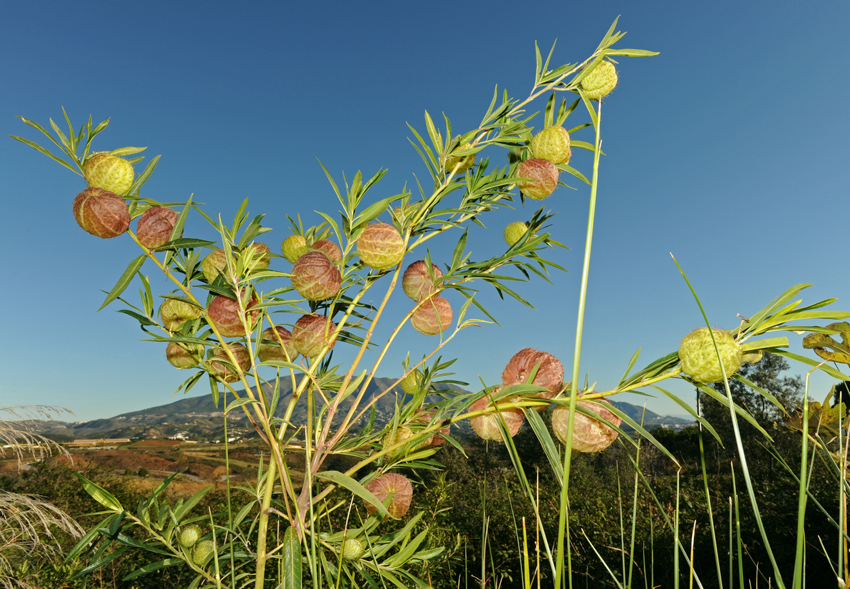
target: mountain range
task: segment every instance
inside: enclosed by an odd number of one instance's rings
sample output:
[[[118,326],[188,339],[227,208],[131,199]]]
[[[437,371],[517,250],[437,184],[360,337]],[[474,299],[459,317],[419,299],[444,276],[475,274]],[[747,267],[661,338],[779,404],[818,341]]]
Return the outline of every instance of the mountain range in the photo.
[[[31,423],[34,431],[60,441],[70,441],[75,439],[110,438],[155,439],[181,434],[192,440],[214,440],[223,438],[223,403],[216,404],[208,393],[203,395],[187,397],[168,404],[123,414],[114,417],[80,422],[40,421]],[[614,401],[615,406],[640,423],[642,414],[646,429],[662,427],[678,430],[694,422],[678,417],[661,415],[629,403]],[[375,426],[380,427],[392,420],[397,404],[402,406],[405,397],[399,386],[374,402]],[[248,436],[254,431],[243,410],[239,408],[227,411],[228,437]],[[387,390],[396,380],[391,378],[374,378],[366,393],[366,399]],[[291,421],[295,425],[306,423],[308,408],[305,394],[297,403]],[[281,417],[291,395],[291,388],[287,380],[281,379],[280,398],[275,416]],[[467,421],[452,428],[453,436],[464,437],[474,435]],[[335,423],[345,415],[353,402],[353,395],[341,402]],[[457,393],[468,394],[465,390],[450,384],[436,386],[447,394]],[[369,418],[368,412],[355,423],[356,428],[365,425]],[[435,394],[426,399],[426,403],[439,401],[439,395]],[[270,399],[273,393],[270,388],[267,392]],[[234,398],[228,398],[228,403],[233,403]]]

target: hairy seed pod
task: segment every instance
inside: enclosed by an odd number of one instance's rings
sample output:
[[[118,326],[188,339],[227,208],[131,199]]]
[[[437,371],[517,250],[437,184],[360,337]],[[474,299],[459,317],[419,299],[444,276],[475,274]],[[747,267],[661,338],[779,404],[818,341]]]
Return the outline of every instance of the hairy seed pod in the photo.
[[[365,265],[378,270],[388,269],[396,265],[403,259],[405,252],[404,242],[401,236],[394,226],[379,222],[368,225],[362,232],[357,241],[357,252]]]
[[[520,241],[527,232],[528,228],[526,224],[522,222],[513,222],[506,226],[504,233],[504,237],[507,244],[511,247]]]
[[[588,98],[595,100],[599,100],[612,92],[618,83],[618,75],[614,64],[608,61],[600,61],[594,68],[582,81],[581,84]]]
[[[294,263],[304,254],[308,252],[308,248],[306,240],[302,235],[292,235],[283,241],[282,246],[282,254],[289,262]]]
[[[99,188],[89,188],[76,195],[73,206],[73,214],[80,227],[91,234],[104,239],[113,238],[126,232],[130,223],[130,217],[127,204],[112,192]]]
[[[564,368],[561,362],[554,356],[548,353],[527,348],[522,350],[513,356],[503,371],[502,379],[505,386],[512,385],[525,384],[532,371],[539,365],[537,372],[531,384],[542,387],[548,390],[536,394],[535,396],[551,400],[561,389],[564,377]],[[541,405],[538,409],[544,409]]]
[[[431,264],[431,271],[430,274],[426,263],[423,259],[412,263],[408,266],[403,275],[402,282],[402,287],[405,294],[410,298],[417,302],[435,292],[443,274],[436,264]]]
[[[240,379],[238,372],[228,365],[216,360],[211,360],[210,367],[213,376],[224,382],[234,382]],[[251,369],[251,360],[250,355],[247,349],[244,345],[237,343],[227,343],[228,347],[233,355],[239,368],[245,373]],[[223,348],[217,348],[212,353],[212,358],[220,358],[228,362],[230,362],[226,352]]]
[[[202,540],[196,544],[192,550],[192,559],[195,564],[202,567],[212,558],[215,547],[214,543],[210,540]]]
[[[488,440],[502,441],[503,439],[499,425],[499,414],[504,419],[504,423],[511,438],[516,435],[524,423],[524,415],[522,410],[518,408],[505,408],[493,412],[470,418],[469,423],[477,435],[483,439]],[[479,399],[470,406],[468,412],[475,412],[496,406],[490,402],[486,396]],[[498,387],[493,390],[494,393],[501,389]]]
[[[227,259],[225,250],[221,249],[216,249],[206,256],[202,263],[202,270],[207,283],[212,284],[221,273],[226,283],[227,265]]]
[[[572,442],[572,449],[581,452],[598,452],[604,450],[614,442],[618,436],[618,432],[600,421],[577,411],[575,415]],[[577,399],[576,404],[595,413],[601,418],[618,427],[622,420],[605,406],[612,406],[611,402],[604,398],[594,401]],[[562,443],[566,444],[570,411],[568,406],[560,405],[553,411],[551,421],[553,431]]]
[[[139,218],[137,226],[137,237],[140,243],[148,249],[153,250],[170,241],[171,234],[177,222],[179,214],[172,209],[156,206],[150,208]]]
[[[161,305],[159,311],[159,315],[164,327],[171,332],[178,330],[184,322],[196,319],[202,316],[202,309],[192,304],[183,301],[172,299],[166,299]]]
[[[201,346],[197,346],[190,344],[183,344],[175,342],[171,342],[167,345],[166,352],[166,357],[168,362],[179,369],[188,369],[197,366],[199,363],[194,351],[198,351]]]
[[[689,333],[682,341],[678,352],[683,372],[699,383],[711,383],[723,380],[723,372],[708,328],[704,327]],[[731,377],[741,366],[743,359],[743,349],[728,332],[718,329],[712,329],[727,377]]]
[[[756,351],[745,352],[743,353],[742,362],[749,364],[756,364],[760,362],[763,357],[763,350],[754,350]]]
[[[388,448],[396,445],[396,444],[400,445],[394,451],[399,452],[404,449],[403,443],[414,436],[414,432],[410,428],[400,425],[396,427],[395,431],[390,430],[382,439],[382,444],[383,448]]]
[[[300,257],[293,267],[291,274],[291,281],[293,286],[301,296],[308,300],[315,301],[325,300],[333,297],[339,292],[341,284],[341,273],[333,264],[327,255],[319,251],[310,251]]]
[[[270,327],[264,330],[261,335],[261,342],[258,348],[258,356],[262,362],[273,360],[288,362],[292,362],[298,357],[298,352],[291,343],[291,332],[282,326],[277,326],[273,328]],[[283,343],[283,347],[278,341],[278,335]]]
[[[84,167],[84,176],[89,186],[103,189],[122,196],[131,188],[134,178],[134,171],[131,163],[127,160],[107,152],[95,152],[87,158]]]
[[[395,473],[388,473],[374,479],[365,485],[365,488],[373,494],[382,502],[388,497],[392,497],[389,505],[387,509],[391,517],[396,518],[400,518],[408,512],[411,503],[413,490],[410,482],[405,476]],[[376,509],[372,504],[367,503],[365,507],[370,514],[374,513]]]
[[[200,527],[196,525],[191,525],[183,527],[178,540],[180,545],[184,548],[188,549],[193,547],[198,541],[202,535],[202,531]]]
[[[546,159],[538,158],[534,158],[523,161],[518,168],[516,173],[516,177],[529,178],[531,181],[522,181],[517,184],[523,194],[532,199],[539,200],[546,198],[556,189],[558,183],[559,171],[555,164]]]
[[[267,244],[260,242],[256,242],[251,244],[254,250],[253,259],[257,261],[254,267],[255,271],[268,269],[271,258],[270,253],[270,249]]]
[[[316,357],[327,344],[329,350],[333,348],[336,342],[336,338],[334,334],[336,327],[335,323],[322,315],[308,314],[298,319],[293,328],[291,342],[298,352],[308,358]]]
[[[404,393],[411,396],[418,392],[423,373],[417,370],[413,370],[408,373],[399,383]]]
[[[357,561],[361,559],[365,551],[361,542],[356,539],[346,539],[342,546],[341,552],[343,560],[352,561]]]
[[[342,251],[336,244],[329,240],[320,240],[313,243],[310,247],[310,249],[324,253],[331,261],[333,263],[339,262],[342,258]]]
[[[446,158],[445,169],[447,173],[453,173],[457,175],[463,174],[473,166],[475,161],[475,153],[463,156],[449,156]],[[466,150],[472,147],[471,143],[465,143],[457,148],[456,151]]]
[[[561,126],[551,126],[541,131],[534,136],[531,143],[531,149],[534,158],[539,158],[546,159],[555,164],[567,164],[571,156],[570,134]]]
[[[411,324],[417,331],[425,335],[436,335],[442,333],[450,328],[453,317],[452,309],[449,302],[442,297],[434,296],[429,300],[424,302],[413,314],[411,318]]]
[[[219,295],[213,299],[208,308],[208,316],[223,337],[237,337],[245,335],[245,328],[242,323],[238,300]],[[252,309],[258,302],[256,296],[252,294],[249,300],[245,303],[246,315],[246,321],[249,331],[253,328],[260,310]]]

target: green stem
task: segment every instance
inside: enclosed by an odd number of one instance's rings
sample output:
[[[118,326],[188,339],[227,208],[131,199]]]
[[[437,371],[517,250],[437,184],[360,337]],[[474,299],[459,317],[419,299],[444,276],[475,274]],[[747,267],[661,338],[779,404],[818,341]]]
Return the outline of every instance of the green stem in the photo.
[[[255,589],[263,589],[264,581],[265,567],[268,557],[266,545],[268,526],[269,512],[276,475],[276,461],[272,455],[269,461],[269,466],[266,477],[262,504],[259,516],[257,551],[257,565],[255,579]]]
[[[576,407],[583,326],[588,282],[598,183],[598,173],[601,148],[601,103],[600,101],[597,116],[594,160],[584,261],[582,272],[574,354],[567,439],[564,460],[564,480],[560,501],[555,588],[563,587],[565,538],[569,535],[568,509],[568,498],[572,443],[572,437]],[[567,572],[571,573],[571,554],[568,541],[566,545],[567,563]],[[568,575],[568,585],[572,588],[572,574]]]

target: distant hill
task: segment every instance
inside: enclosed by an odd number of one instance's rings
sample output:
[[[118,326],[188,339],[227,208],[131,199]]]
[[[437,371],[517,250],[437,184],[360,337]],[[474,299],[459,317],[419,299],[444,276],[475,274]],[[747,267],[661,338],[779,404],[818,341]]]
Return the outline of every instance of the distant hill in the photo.
[[[217,408],[210,393],[186,398],[168,404],[123,414],[110,418],[71,423],[58,421],[38,421],[35,428],[39,433],[61,440],[109,437],[124,437],[150,439],[163,438],[185,432],[190,439],[211,440],[224,438],[222,403]],[[375,404],[375,421],[377,426],[382,426],[391,420],[395,412],[396,403],[402,404],[404,395],[398,387],[379,399]],[[643,419],[646,428],[665,427],[677,430],[693,423],[680,417],[662,416],[646,409]],[[228,437],[246,436],[252,433],[253,429],[241,408],[228,412]],[[387,378],[375,378],[370,384],[367,394],[368,398],[388,389],[395,379]],[[289,382],[282,379],[280,397],[276,417],[281,417],[291,395]],[[644,409],[633,404],[614,401],[615,405],[639,423]],[[302,424],[306,422],[307,406],[306,397],[298,400],[292,419],[293,424]],[[453,429],[453,435],[463,438],[474,434],[466,421],[458,427]],[[345,415],[354,399],[350,397],[343,401],[335,423]],[[465,393],[469,392],[450,385],[445,389]],[[361,426],[365,424],[369,416],[365,415],[356,425]],[[438,401],[436,395],[430,400]],[[272,390],[266,392],[271,397]]]

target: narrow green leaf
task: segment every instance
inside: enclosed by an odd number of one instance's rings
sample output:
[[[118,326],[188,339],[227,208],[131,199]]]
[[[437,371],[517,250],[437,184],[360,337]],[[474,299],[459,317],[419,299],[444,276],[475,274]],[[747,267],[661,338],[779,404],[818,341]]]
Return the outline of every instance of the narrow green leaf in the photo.
[[[301,589],[302,585],[302,560],[301,547],[295,529],[290,526],[284,534],[283,543],[283,579],[279,589]]]
[[[88,494],[104,507],[115,512],[122,512],[123,508],[120,502],[110,493],[95,483],[89,480],[77,471],[72,471],[83,483],[84,488]]]
[[[147,257],[144,253],[134,259],[128,266],[113,288],[108,294],[105,300],[98,310],[101,310],[114,300],[120,296],[129,285],[136,273],[139,271]]]
[[[355,480],[341,472],[335,471],[324,471],[316,473],[315,477],[327,480],[342,487],[347,489],[367,502],[375,507],[383,516],[388,517],[389,513],[386,508],[378,498]]]
[[[394,200],[397,200],[402,196],[398,195],[383,199],[370,205],[366,210],[359,214],[357,216],[353,222],[354,227],[367,224],[384,212]]]
[[[142,187],[151,176],[161,156],[157,155],[149,162],[142,174],[138,176],[133,184],[127,193],[129,195],[137,195]]]
[[[659,55],[659,52],[649,51],[650,50],[630,49],[613,49],[606,51],[606,55],[615,55],[631,57],[643,57],[654,56]]]
[[[102,567],[119,557],[130,548],[125,546],[114,551],[79,571],[68,579],[70,580],[74,580],[82,577]]]
[[[147,147],[123,147],[125,148],[120,148],[110,151],[111,155],[122,157],[121,156],[133,155],[141,152],[147,149]]]
[[[64,562],[69,562],[75,558],[84,551],[95,537],[99,535],[99,529],[103,527],[114,515],[110,514],[84,535],[66,556]]]
[[[73,166],[64,160],[56,156],[47,150],[35,143],[31,141],[21,137],[10,135],[11,138],[19,141],[29,146],[46,155],[55,161],[64,166],[73,172],[81,176],[83,174]]]
[[[168,567],[184,564],[183,560],[179,558],[168,558],[157,562],[148,564],[135,570],[124,577],[121,582],[125,582],[131,580],[148,573]]]

